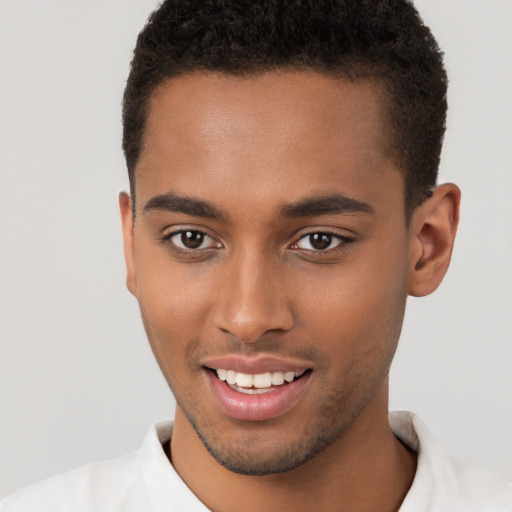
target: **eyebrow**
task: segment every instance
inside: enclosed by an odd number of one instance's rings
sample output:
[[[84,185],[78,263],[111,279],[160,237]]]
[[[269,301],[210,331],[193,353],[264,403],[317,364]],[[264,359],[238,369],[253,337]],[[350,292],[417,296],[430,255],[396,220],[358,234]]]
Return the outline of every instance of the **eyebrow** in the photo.
[[[189,215],[219,220],[227,218],[221,211],[211,204],[205,201],[185,196],[178,196],[172,192],[155,196],[148,201],[144,208],[144,212],[158,211],[162,211],[182,213]]]
[[[285,217],[310,217],[334,214],[355,213],[362,213],[373,214],[374,211],[370,204],[349,197],[342,194],[334,194],[325,196],[318,196],[307,198],[285,206],[280,214]]]
[[[373,214],[374,210],[368,203],[357,200],[341,194],[330,194],[332,195],[309,197],[284,206],[281,212],[281,216],[290,218],[297,217],[310,217],[337,214],[352,213],[364,213]],[[174,212],[217,220],[224,220],[228,217],[212,204],[200,199],[184,196],[178,196],[172,192],[155,196],[148,201],[144,208],[144,212],[160,211]]]

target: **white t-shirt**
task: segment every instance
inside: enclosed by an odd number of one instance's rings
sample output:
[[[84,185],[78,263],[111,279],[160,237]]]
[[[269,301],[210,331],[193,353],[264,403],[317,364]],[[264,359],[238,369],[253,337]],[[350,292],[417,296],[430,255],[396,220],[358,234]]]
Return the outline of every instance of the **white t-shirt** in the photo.
[[[46,480],[14,493],[0,502],[0,512],[204,512],[208,511],[181,479],[167,459],[161,444],[168,441],[172,433],[172,422],[166,422],[151,428],[141,448],[135,452],[114,460],[92,464]],[[512,483],[493,475],[469,462],[449,454],[438,445],[419,418],[408,412],[390,413],[390,424],[395,435],[418,454],[417,471],[412,485],[401,507],[399,512],[512,512]]]

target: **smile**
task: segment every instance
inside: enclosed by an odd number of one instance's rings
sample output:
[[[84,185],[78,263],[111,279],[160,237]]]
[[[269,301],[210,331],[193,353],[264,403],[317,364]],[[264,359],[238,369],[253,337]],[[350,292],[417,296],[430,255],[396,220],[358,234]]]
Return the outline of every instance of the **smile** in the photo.
[[[290,383],[304,374],[305,370],[295,372],[289,371],[285,372],[281,371],[252,374],[237,372],[233,370],[220,369],[216,369],[217,376],[222,381],[226,381],[230,388],[238,392],[249,394],[261,394],[275,391],[279,386],[283,386],[286,383]]]
[[[279,417],[295,408],[307,391],[308,386],[313,370],[304,366],[271,359],[261,359],[254,361],[235,358],[220,359],[215,365],[210,361],[204,368],[214,400],[222,412],[233,419],[245,421],[264,421]]]

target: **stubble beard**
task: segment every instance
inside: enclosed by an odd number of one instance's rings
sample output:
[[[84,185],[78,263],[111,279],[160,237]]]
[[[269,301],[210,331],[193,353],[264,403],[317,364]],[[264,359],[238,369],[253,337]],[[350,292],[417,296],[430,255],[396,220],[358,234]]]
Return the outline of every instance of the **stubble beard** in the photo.
[[[359,357],[366,361],[362,365],[354,360],[345,370],[344,375],[337,375],[321,385],[325,391],[316,395],[315,402],[303,418],[295,418],[296,425],[289,427],[286,434],[277,435],[271,420],[260,422],[253,422],[237,437],[229,433],[229,426],[223,429],[204,413],[204,408],[194,395],[182,396],[175,392],[181,387],[172,385],[172,380],[169,375],[167,380],[179,406],[204,447],[217,463],[234,473],[251,476],[264,476],[291,471],[308,462],[338,440],[345,433],[367,405],[388,376],[400,333],[399,328],[394,342],[380,353],[381,346],[377,343]],[[198,371],[195,362],[199,359],[194,356],[195,349],[201,344],[197,342],[190,345],[187,355],[187,366],[191,372]],[[309,353],[298,354],[309,360],[319,360],[313,348]],[[329,364],[325,365],[319,364],[320,372],[329,371]]]
[[[345,396],[347,387],[342,386],[333,393],[322,397],[321,404],[315,412],[309,416],[312,420],[311,424],[301,425],[302,433],[292,440],[291,435],[282,444],[270,443],[270,449],[265,442],[273,433],[268,431],[264,434],[253,433],[242,439],[230,438],[229,434],[222,439],[215,433],[216,427],[198,415],[194,417],[176,400],[205,448],[218,463],[230,471],[241,475],[254,476],[264,476],[292,471],[309,461],[339,439],[370,400],[380,381],[371,390],[369,394],[363,397]]]

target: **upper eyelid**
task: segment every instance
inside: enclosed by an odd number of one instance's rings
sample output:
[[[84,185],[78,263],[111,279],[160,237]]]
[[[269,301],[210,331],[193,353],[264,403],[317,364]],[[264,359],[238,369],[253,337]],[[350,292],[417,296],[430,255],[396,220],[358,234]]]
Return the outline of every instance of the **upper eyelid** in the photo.
[[[174,253],[183,257],[198,258],[207,253],[213,250],[216,250],[220,248],[218,244],[223,247],[222,243],[208,233],[200,229],[182,228],[167,231],[165,229],[158,237],[158,243]],[[204,235],[214,242],[214,243],[207,247],[190,248],[182,247],[172,240],[173,237],[187,231],[191,231],[200,233]]]
[[[355,234],[351,235],[342,234],[329,229],[313,229],[313,230],[303,233],[299,236],[295,237],[294,241],[288,244],[288,248],[293,251],[298,253],[310,255],[316,258],[324,258],[331,257],[346,250],[349,245],[354,242],[356,238]],[[338,240],[338,242],[335,246],[324,249],[310,249],[297,246],[301,241],[309,236],[319,233],[329,235]]]
[[[300,241],[306,238],[315,234],[322,234],[330,236],[341,241],[342,242],[346,242],[353,239],[351,237],[337,233],[326,231],[314,231],[302,235],[298,238],[297,238],[295,242],[292,242],[292,244],[296,244]]]
[[[200,233],[209,237],[216,240],[219,238],[217,236],[212,234],[208,229],[200,227],[190,227],[186,226],[178,227],[169,226],[161,230],[161,238],[170,238],[175,235],[181,233],[188,231]]]
[[[291,238],[292,241],[286,244],[288,247],[297,243],[301,240],[309,236],[320,233],[325,234],[344,241],[352,241],[354,236],[340,233],[331,228],[315,228],[313,229],[307,228],[307,231],[300,230],[294,234]],[[163,229],[160,236],[162,240],[168,240],[178,234],[188,231],[198,232],[214,240],[224,246],[224,244],[219,237],[210,233],[206,228],[192,226],[172,227],[170,226],[164,229]]]
[[[341,239],[346,240],[355,238],[355,234],[342,233],[338,232],[333,229],[323,229],[315,229],[306,231],[302,231],[302,230],[298,233],[294,235],[294,243],[304,238],[316,234],[320,234],[318,233],[329,235]]]
[[[298,238],[299,239],[316,234],[323,234],[341,238],[350,238],[350,236],[349,235],[345,235],[334,231],[328,230],[312,230],[314,231],[309,231],[301,234]]]
[[[198,229],[192,229],[184,228],[186,229],[181,229],[175,230],[163,235],[163,237],[168,239],[185,232],[194,232],[199,233],[204,236],[216,241],[218,241],[216,237],[212,236],[211,234],[206,231],[205,231]]]

